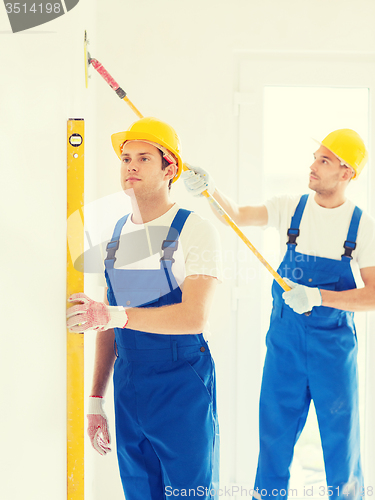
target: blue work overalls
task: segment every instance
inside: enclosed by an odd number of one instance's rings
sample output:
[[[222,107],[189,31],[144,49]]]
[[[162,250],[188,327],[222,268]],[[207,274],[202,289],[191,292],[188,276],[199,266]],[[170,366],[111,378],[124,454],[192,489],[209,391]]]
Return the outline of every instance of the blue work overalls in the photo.
[[[266,340],[267,350],[264,367],[260,400],[260,452],[255,487],[263,491],[262,497],[281,498],[285,499],[290,475],[289,470],[292,461],[294,446],[305,424],[311,399],[313,399],[317,415],[324,457],[327,484],[332,488],[333,494],[330,498],[341,498],[346,500],[360,498],[363,482],[361,469],[357,377],[357,341],[352,312],[322,306],[314,307],[310,315],[295,313],[282,299],[283,289],[274,281],[272,289],[273,307],[269,329]],[[291,220],[287,252],[277,272],[282,276],[302,285],[330,290],[341,291],[357,288],[350,266],[351,254],[355,247],[358,227],[362,212],[358,207],[354,209],[341,261],[302,254],[296,251],[300,223],[308,196],[303,195]]]
[[[117,354],[114,369],[114,390],[117,450],[120,473],[126,500],[159,500],[184,494],[183,490],[205,499],[213,498],[210,493],[218,488],[218,429],[216,407],[215,368],[208,346],[201,334],[165,335],[127,329],[115,329],[115,346]],[[118,221],[111,241],[107,246],[108,253],[105,262],[109,304],[130,307],[161,307],[181,302],[182,293],[171,271],[174,253],[178,245],[179,235],[190,212],[180,209],[174,219],[162,247],[163,256],[160,260],[160,270],[123,270],[114,268],[115,255],[118,248],[121,232],[128,215]]]

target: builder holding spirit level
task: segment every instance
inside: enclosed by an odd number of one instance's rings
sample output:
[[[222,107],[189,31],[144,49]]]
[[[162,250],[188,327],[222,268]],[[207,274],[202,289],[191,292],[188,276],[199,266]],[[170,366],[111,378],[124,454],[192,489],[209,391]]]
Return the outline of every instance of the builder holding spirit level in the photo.
[[[71,331],[79,333],[92,329],[97,330],[95,367],[91,395],[89,399],[88,431],[93,447],[103,456],[110,450],[110,440],[103,405],[103,397],[114,365],[114,392],[118,462],[126,500],[164,500],[168,491],[190,491],[207,500],[216,497],[218,474],[218,429],[216,409],[215,368],[208,346],[203,334],[213,297],[221,272],[218,233],[211,224],[197,215],[181,208],[171,201],[169,191],[171,184],[182,172],[179,139],[174,129],[156,118],[141,118],[125,131],[112,135],[112,145],[121,162],[121,186],[132,202],[132,213],[120,218],[106,249],[105,272],[108,287],[105,302],[95,302],[81,293],[72,295],[69,301],[81,303],[68,309],[68,326]],[[144,258],[144,248],[128,248],[136,240],[122,238],[142,230],[149,235],[154,227],[166,229],[156,253]],[[123,267],[118,262],[131,251],[139,257]]]
[[[208,190],[239,226],[265,226],[277,228],[286,238],[287,251],[277,271],[293,289],[284,292],[275,280],[272,287],[273,307],[267,339],[267,352],[264,367],[260,400],[260,449],[255,488],[266,491],[268,496],[275,490],[287,492],[294,446],[305,424],[311,399],[315,402],[324,456],[327,484],[333,489],[333,497],[360,498],[363,481],[361,468],[358,407],[357,363],[357,341],[353,317],[354,311],[375,311],[375,222],[345,197],[345,191],[351,179],[357,178],[367,161],[367,152],[360,135],[349,129],[340,129],[329,134],[321,143],[314,155],[314,161],[310,168],[309,187],[315,194],[299,196],[282,196],[273,198],[261,206],[240,206],[216,189],[211,176],[202,169],[194,167],[183,175],[187,190],[198,197],[203,190]],[[365,287],[357,289],[351,266],[358,266]]]

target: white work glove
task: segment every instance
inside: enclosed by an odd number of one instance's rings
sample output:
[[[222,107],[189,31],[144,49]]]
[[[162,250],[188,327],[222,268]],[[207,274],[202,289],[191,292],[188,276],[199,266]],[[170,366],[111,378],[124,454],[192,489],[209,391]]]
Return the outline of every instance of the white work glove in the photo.
[[[293,282],[286,278],[284,280],[292,289],[289,291],[283,293],[282,297],[287,305],[292,308],[295,313],[302,314],[311,311],[313,307],[320,306],[322,305],[322,300],[321,293],[319,289],[315,287],[309,287],[302,285],[297,284]]]
[[[185,186],[188,192],[194,196],[202,196],[202,192],[206,190],[212,195],[215,190],[215,185],[214,181],[207,171],[199,167],[191,166],[187,164],[188,168],[190,169],[182,172],[181,177],[184,181]]]
[[[71,332],[78,333],[82,333],[90,329],[98,331],[102,331],[114,328],[125,328],[128,322],[128,316],[124,307],[120,306],[109,306],[103,303],[94,301],[82,293],[77,293],[70,296],[68,302],[81,302],[81,304],[69,308],[67,312],[67,326]]]
[[[101,455],[105,455],[106,453],[111,451],[110,444],[111,440],[109,431],[107,418],[103,408],[104,399],[96,396],[89,396],[89,405],[87,417],[88,419],[88,425],[87,432],[90,438],[91,443],[95,450]]]

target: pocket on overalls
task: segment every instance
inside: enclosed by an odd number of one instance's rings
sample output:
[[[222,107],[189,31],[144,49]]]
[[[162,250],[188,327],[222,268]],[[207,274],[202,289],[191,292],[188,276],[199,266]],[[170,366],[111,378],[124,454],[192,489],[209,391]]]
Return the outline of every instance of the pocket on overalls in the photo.
[[[311,287],[317,287],[328,290],[335,290],[338,283],[340,279],[340,275],[323,272],[320,272],[313,268],[306,268],[302,270],[303,272],[302,278],[295,281],[299,283]]]
[[[338,325],[335,331],[337,338],[337,342],[344,350],[347,349],[352,350],[350,349],[356,348],[357,342],[357,338],[355,325],[353,319],[353,313],[345,311],[340,311]]]
[[[317,271],[310,269],[305,270],[304,276],[302,284],[311,287],[316,287],[325,290],[331,290],[333,291],[340,290],[340,275],[327,272]],[[338,314],[337,309],[325,306],[322,306],[313,308],[312,313],[312,318],[316,318],[326,322],[326,327],[329,329],[335,328],[338,320]]]
[[[160,298],[161,292],[159,288],[151,289],[134,289],[118,288],[115,293],[116,299],[116,303],[126,307],[132,308],[137,307],[144,307],[157,302]]]
[[[185,358],[185,363],[188,368],[193,376],[194,380],[196,380],[200,387],[208,397],[210,402],[212,402],[213,396],[213,371],[214,369],[212,359],[210,355],[206,355],[204,356],[197,356]]]

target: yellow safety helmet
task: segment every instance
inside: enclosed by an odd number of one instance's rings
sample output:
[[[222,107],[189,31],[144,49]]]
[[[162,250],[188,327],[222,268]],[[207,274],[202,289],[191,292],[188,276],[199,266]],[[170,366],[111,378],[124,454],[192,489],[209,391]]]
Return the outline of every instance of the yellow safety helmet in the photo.
[[[168,124],[155,118],[149,117],[145,117],[133,123],[127,131],[115,133],[111,137],[113,147],[118,157],[121,159],[122,147],[125,141],[136,140],[154,143],[157,148],[159,145],[164,157],[171,163],[172,161],[177,163],[177,172],[173,180],[173,182],[177,180],[181,173],[183,165],[180,153],[180,140],[175,130]],[[173,154],[175,158],[171,161],[171,156],[166,154],[169,152]],[[162,150],[164,149],[168,150],[167,152]]]
[[[344,164],[354,169],[355,173],[353,179],[357,178],[367,162],[368,154],[364,143],[360,136],[354,131],[350,129],[340,129],[330,133],[320,144],[324,146],[328,149]]]

